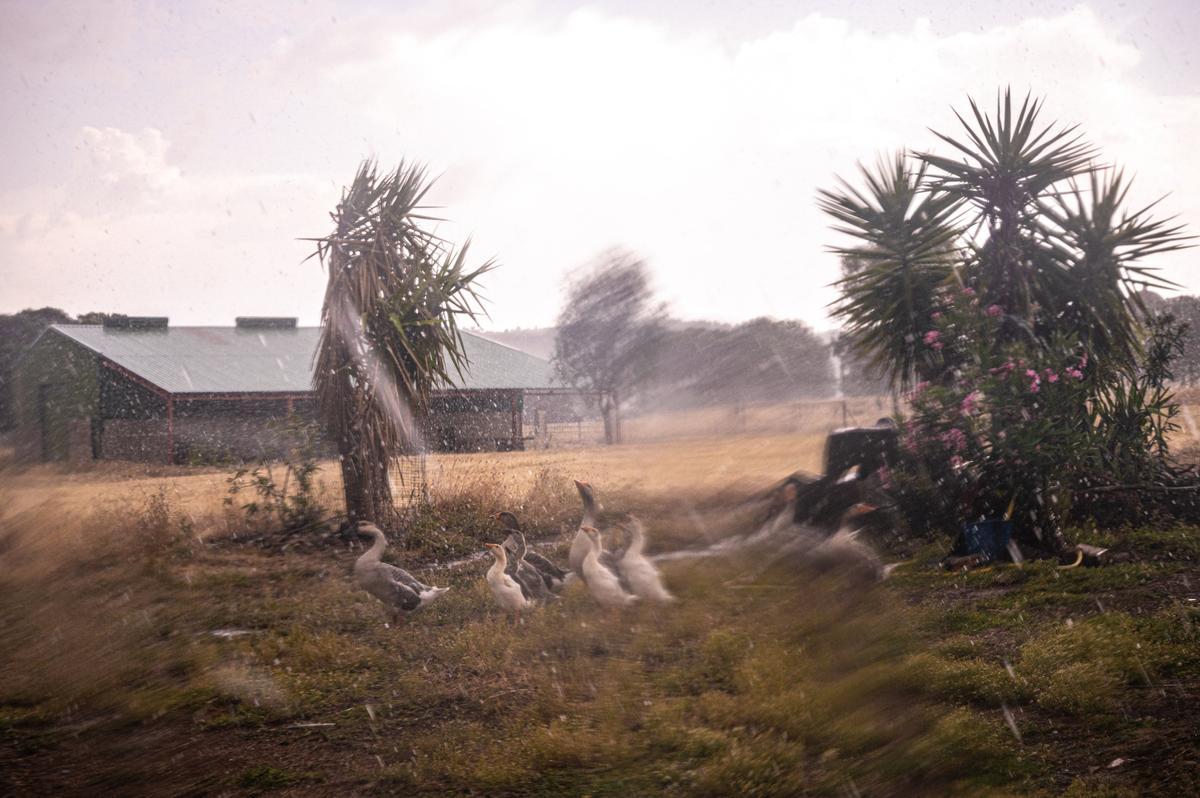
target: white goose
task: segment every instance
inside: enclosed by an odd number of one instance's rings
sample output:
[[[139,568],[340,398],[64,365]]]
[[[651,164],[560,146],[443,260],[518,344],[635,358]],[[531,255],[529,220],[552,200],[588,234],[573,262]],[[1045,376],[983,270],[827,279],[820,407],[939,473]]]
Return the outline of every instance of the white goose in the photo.
[[[664,587],[659,571],[643,553],[645,542],[645,531],[642,522],[635,516],[629,514],[627,527],[630,533],[630,543],[616,565],[631,593],[644,600],[659,603],[668,603],[675,600],[673,595]]]
[[[358,521],[355,530],[356,534],[373,538],[373,545],[356,560],[353,569],[354,579],[360,587],[382,602],[388,608],[393,624],[399,624],[406,615],[434,601],[449,589],[431,586],[423,583],[401,568],[382,562],[381,558],[388,545],[385,535],[378,527],[368,521]]]
[[[596,528],[597,514],[602,508],[596,500],[591,484],[575,480],[575,484],[583,502],[583,515],[569,552],[568,561],[571,570],[586,582],[587,578],[582,569],[582,562],[592,547],[592,542],[584,530],[588,528]],[[604,550],[602,541],[598,557],[600,564],[617,573],[617,562],[622,553],[619,547],[613,550]]]
[[[625,607],[638,600],[637,596],[626,592],[622,587],[618,575],[600,562],[601,544],[599,531],[592,527],[584,527],[580,530],[591,540],[591,548],[583,560],[580,572],[589,592],[598,603],[606,607]]]
[[[507,564],[507,555],[502,545],[491,543],[484,543],[485,547],[490,550],[494,558],[494,562],[486,574],[486,580],[497,602],[504,610],[513,614],[513,621],[514,625],[519,621],[521,611],[531,606],[531,602],[527,599],[520,585],[506,572]]]

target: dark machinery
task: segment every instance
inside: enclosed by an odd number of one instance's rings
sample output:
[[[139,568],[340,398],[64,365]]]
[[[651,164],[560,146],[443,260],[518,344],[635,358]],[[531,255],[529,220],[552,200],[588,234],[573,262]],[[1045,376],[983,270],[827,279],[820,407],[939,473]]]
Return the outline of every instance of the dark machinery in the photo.
[[[796,473],[785,481],[794,486],[797,494],[795,522],[823,529],[831,533],[837,529],[845,513],[856,504],[872,505],[880,501],[876,481],[870,479],[881,467],[896,462],[898,432],[892,420],[884,417],[871,427],[842,428],[831,433],[826,440],[823,475],[814,479]]]

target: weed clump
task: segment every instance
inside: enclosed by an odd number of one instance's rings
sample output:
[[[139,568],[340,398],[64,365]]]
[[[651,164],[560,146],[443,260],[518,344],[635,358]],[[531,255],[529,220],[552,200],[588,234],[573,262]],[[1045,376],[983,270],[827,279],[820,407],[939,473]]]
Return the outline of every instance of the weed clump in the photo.
[[[1035,700],[1043,707],[1076,715],[1111,712],[1117,709],[1123,686],[1133,683],[1150,684],[1151,674],[1161,655],[1159,647],[1139,635],[1131,620],[1120,615],[1100,615],[1039,634],[1022,646],[1016,671],[1032,684]]]

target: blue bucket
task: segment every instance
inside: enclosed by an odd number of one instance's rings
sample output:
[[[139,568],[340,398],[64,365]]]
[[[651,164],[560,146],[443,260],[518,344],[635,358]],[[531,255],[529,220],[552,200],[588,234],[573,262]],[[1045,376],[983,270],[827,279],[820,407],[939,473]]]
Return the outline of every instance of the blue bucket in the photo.
[[[1009,559],[1008,546],[1011,539],[1013,526],[1013,522],[997,519],[990,519],[962,525],[962,541],[963,555],[983,554],[990,560],[997,561]]]

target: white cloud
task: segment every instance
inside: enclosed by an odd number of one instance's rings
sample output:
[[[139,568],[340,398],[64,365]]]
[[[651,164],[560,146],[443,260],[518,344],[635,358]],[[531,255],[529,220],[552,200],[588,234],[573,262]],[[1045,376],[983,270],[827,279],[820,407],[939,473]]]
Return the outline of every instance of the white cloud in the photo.
[[[322,232],[338,192],[361,155],[376,155],[385,166],[405,157],[426,161],[441,178],[432,198],[452,220],[443,230],[459,238],[473,232],[479,257],[496,254],[503,265],[485,282],[495,327],[551,323],[557,310],[560,275],[610,244],[626,244],[649,257],[659,286],[680,315],[734,320],[764,313],[805,318],[822,326],[838,264],[823,249],[833,238],[814,204],[815,191],[882,151],[935,145],[927,126],[952,132],[968,92],[989,105],[1000,85],[1047,96],[1046,118],[1078,122],[1109,159],[1137,170],[1136,197],[1148,200],[1173,190],[1163,209],[1200,222],[1200,161],[1189,144],[1200,134],[1200,97],[1159,95],[1141,79],[1140,54],[1086,7],[966,33],[943,33],[920,19],[906,32],[872,33],[829,15],[811,14],[780,30],[730,46],[715,35],[681,34],[662,25],[587,8],[552,22],[518,5],[469,20],[428,9],[345,18],[308,32],[293,29],[264,38],[247,67],[218,79],[196,64],[187,116],[169,114],[138,134],[96,125],[83,134],[91,158],[78,195],[103,197],[90,212],[58,194],[59,202],[30,202],[30,192],[0,194],[0,278],[18,262],[48,269],[64,255],[52,221],[66,212],[85,214],[73,230],[90,229],[82,265],[113,299],[147,293],[144,265],[133,252],[156,253],[155,272],[189,287],[184,315],[220,320],[249,309],[244,287],[253,280],[251,298],[315,320],[321,297],[319,269],[292,266],[307,250],[293,239]],[[12,259],[13,220],[30,214],[47,217],[22,229],[45,237]],[[1184,254],[1160,259],[1189,290],[1200,291]],[[11,302],[53,303],[42,279]],[[160,290],[153,301],[181,303],[180,295]]]
[[[95,175],[101,183],[136,196],[160,193],[167,190],[180,179],[180,169],[167,163],[168,143],[160,129],[146,128],[138,134],[132,134],[112,127],[98,128],[87,126],[81,132],[83,145],[91,160]]]

